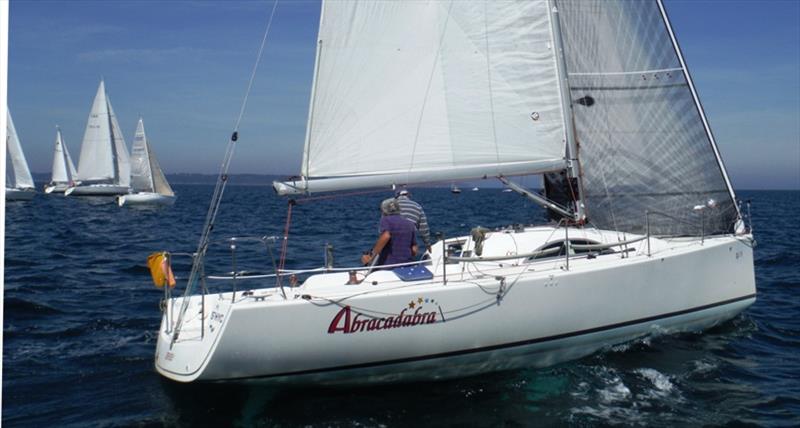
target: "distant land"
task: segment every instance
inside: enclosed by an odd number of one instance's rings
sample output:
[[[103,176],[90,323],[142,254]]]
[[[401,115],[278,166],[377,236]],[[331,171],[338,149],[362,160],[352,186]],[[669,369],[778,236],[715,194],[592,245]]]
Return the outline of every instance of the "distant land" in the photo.
[[[278,180],[285,180],[290,176],[286,175],[262,174],[230,174],[229,184],[234,185],[261,186],[271,186],[273,181]],[[217,174],[183,173],[177,173],[173,174],[166,174],[167,181],[171,184],[188,185],[202,185],[215,184],[218,176]],[[500,188],[504,186],[497,180],[492,179],[458,182],[457,183],[465,192],[473,187],[486,188]],[[51,173],[32,173],[34,180],[38,183],[47,183],[50,179]],[[450,188],[450,183],[444,184],[434,184],[413,186],[419,188]],[[538,181],[535,187],[538,187]]]
[[[257,186],[266,186],[271,187],[273,181],[278,180],[286,180],[289,176],[283,175],[242,173],[244,174],[230,174],[230,179],[229,184],[234,185]],[[183,173],[177,173],[173,174],[166,174],[167,179],[170,184],[189,185],[212,185],[216,183],[217,178],[217,174]],[[464,191],[468,191],[474,187],[490,189],[498,189],[503,187],[499,181],[492,179],[486,179],[482,180],[478,180],[459,182],[455,183]],[[40,183],[47,183],[50,179],[50,173],[32,173],[35,182]],[[412,186],[418,188],[450,188],[450,183],[443,184],[433,184]],[[796,188],[782,189],[744,188],[736,188],[735,191],[744,190],[781,190],[796,191],[800,190]],[[536,189],[541,187],[538,178],[532,182],[527,181],[522,185]]]

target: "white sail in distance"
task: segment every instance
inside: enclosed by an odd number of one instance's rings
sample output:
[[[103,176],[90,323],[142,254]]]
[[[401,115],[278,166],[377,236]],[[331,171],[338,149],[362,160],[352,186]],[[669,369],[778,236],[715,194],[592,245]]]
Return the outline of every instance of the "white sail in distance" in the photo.
[[[105,91],[104,81],[101,81],[98,88],[88,120],[82,144],[78,168],[78,180],[86,182],[109,182],[127,187],[130,183],[130,164],[126,146],[114,113]]]
[[[450,180],[551,171],[565,168],[565,137],[548,2],[544,0],[526,1],[470,2],[440,1],[364,2],[345,0],[322,2],[316,69],[301,174],[300,191],[323,191],[394,184]]]
[[[7,148],[8,156],[6,164],[7,178],[6,187],[20,189],[34,189],[34,183],[23,151],[22,150],[19,138],[9,111],[11,110],[7,109]],[[14,174],[8,175],[9,167],[9,163]]]
[[[76,179],[76,171],[64,141],[60,129],[57,129],[55,144],[51,179],[51,183],[56,184],[62,183],[65,184],[71,184]]]
[[[156,159],[150,146],[144,129],[143,120],[140,118],[137,124],[136,132],[131,150],[131,182],[134,192],[152,192],[167,196],[174,196],[174,193],[167,181]]]

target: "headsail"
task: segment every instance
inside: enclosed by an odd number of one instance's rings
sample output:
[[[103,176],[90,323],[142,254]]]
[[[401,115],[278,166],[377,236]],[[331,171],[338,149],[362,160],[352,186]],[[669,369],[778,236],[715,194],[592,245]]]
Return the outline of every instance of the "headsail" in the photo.
[[[9,188],[26,189],[30,189],[34,188],[34,183],[24,154],[21,147],[20,141],[10,114],[10,110],[7,108],[7,149],[8,153],[7,172],[9,171],[9,161],[13,171],[13,175],[7,174],[7,181],[6,186]]]
[[[564,168],[565,139],[548,6],[546,0],[479,2],[435,1],[371,2],[343,0],[323,2],[316,68],[301,175],[305,179],[292,184],[295,188],[281,187],[279,191],[321,191],[427,181],[448,181],[489,176],[534,173]]]
[[[665,213],[675,219],[651,215],[651,232],[655,234],[690,235],[731,232],[738,215],[732,192],[714,142],[660,1],[591,0],[557,0],[563,34],[577,137],[580,144],[579,158],[583,169],[584,201],[590,222],[600,228],[633,232],[644,232],[646,211]],[[692,208],[711,199],[716,200],[716,206],[699,213]]]

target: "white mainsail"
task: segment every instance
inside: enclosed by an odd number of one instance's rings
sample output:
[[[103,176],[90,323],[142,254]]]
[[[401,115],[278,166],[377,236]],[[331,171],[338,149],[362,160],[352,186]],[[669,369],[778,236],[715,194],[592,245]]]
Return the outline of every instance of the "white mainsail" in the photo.
[[[109,182],[127,187],[130,183],[130,165],[126,146],[114,113],[105,91],[104,81],[101,81],[98,88],[88,120],[81,150],[78,168],[78,180],[86,182]]]
[[[14,174],[7,176],[6,187],[20,189],[34,189],[34,183],[24,154],[21,147],[20,141],[10,114],[10,110],[7,109],[7,149],[8,153],[7,166],[7,173],[9,170],[9,162]]]
[[[371,2],[344,0],[323,2],[315,75],[301,175],[305,180],[292,184],[296,189],[278,186],[279,191],[323,191],[394,184],[461,179],[559,170],[565,167],[565,136],[548,1],[449,2],[443,1]]]
[[[154,155],[147,139],[143,124],[141,117],[138,122],[136,132],[131,150],[131,183],[132,187],[135,192],[152,192],[167,196],[174,196],[174,193],[167,181]]]
[[[76,171],[62,136],[61,130],[57,128],[53,161],[51,180],[51,184],[70,184],[74,182],[76,178]]]

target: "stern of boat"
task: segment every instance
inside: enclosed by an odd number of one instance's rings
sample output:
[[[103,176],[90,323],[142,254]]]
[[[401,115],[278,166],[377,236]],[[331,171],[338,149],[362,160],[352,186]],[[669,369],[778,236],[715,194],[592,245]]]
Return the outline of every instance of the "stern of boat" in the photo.
[[[176,331],[176,321],[184,301],[184,297],[170,299],[163,309],[161,324],[159,330],[155,356],[155,368],[161,375],[178,382],[191,382],[202,377],[203,372],[225,327],[231,308],[230,300],[223,294],[189,296],[188,305],[180,329]]]

